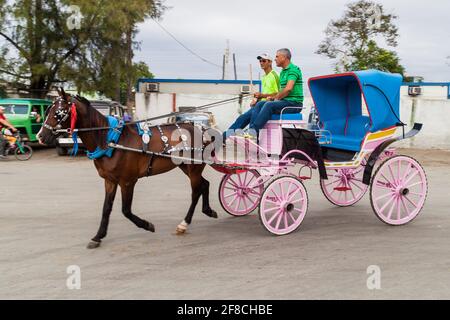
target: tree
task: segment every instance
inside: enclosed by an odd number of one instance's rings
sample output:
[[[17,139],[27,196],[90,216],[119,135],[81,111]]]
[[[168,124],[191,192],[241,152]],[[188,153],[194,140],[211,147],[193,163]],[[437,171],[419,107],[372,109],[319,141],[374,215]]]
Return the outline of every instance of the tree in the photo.
[[[120,102],[125,105],[130,106],[133,99],[130,99],[130,91],[132,92],[132,88],[130,89],[130,82],[134,86],[140,78],[154,78],[153,74],[150,70],[148,65],[144,62],[140,61],[142,62],[134,63],[130,71],[122,74],[120,85],[121,90],[120,95]]]
[[[361,0],[347,5],[347,8],[342,18],[330,22],[325,31],[326,37],[320,45],[316,53],[326,56],[334,61],[335,71],[340,72],[354,70],[376,69],[404,74],[405,70],[400,64],[400,60],[396,52],[382,48],[376,42],[383,39],[387,45],[391,47],[397,47],[398,29],[394,23],[397,18],[396,15],[386,13],[383,6],[374,2],[365,0]]]
[[[405,71],[404,67],[400,64],[399,59],[395,52],[391,51],[378,47],[375,41],[368,41],[367,48],[360,50],[355,50],[354,55],[354,59],[349,62],[343,60],[343,66],[345,71],[352,70],[358,70],[375,69],[388,72],[397,73],[404,75]]]
[[[76,84],[79,90],[94,91],[98,89],[105,91],[105,85],[98,79],[105,79],[109,73],[109,88],[116,88],[116,93],[120,92],[120,75],[127,70],[126,55],[133,56],[126,48],[135,49],[137,45],[134,40],[134,32],[127,40],[125,35],[130,28],[136,32],[136,24],[150,17],[159,18],[165,10],[161,0],[132,0],[120,2],[101,0],[0,0],[0,36],[5,42],[0,48],[3,59],[0,59],[0,75],[20,89],[26,90],[36,97],[44,97],[55,83],[70,82]]]
[[[2,99],[7,97],[6,88],[1,85],[0,86],[0,98]]]

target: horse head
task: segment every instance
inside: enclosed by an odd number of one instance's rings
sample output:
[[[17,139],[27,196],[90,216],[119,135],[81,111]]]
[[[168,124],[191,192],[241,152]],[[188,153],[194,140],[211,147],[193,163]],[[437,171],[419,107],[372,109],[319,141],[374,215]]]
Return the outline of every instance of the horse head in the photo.
[[[58,91],[59,96],[55,99],[53,103],[46,111],[45,120],[41,129],[37,135],[40,144],[48,145],[52,145],[57,141],[55,140],[65,132],[70,133],[69,129],[73,130],[76,122],[76,106],[72,96],[66,93],[62,87]]]

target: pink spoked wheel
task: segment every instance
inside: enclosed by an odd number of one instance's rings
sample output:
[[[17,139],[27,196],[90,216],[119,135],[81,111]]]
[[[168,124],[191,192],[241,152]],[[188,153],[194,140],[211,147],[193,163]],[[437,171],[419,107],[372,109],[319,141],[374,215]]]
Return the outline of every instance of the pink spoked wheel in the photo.
[[[259,180],[260,174],[255,170],[248,171],[238,174],[226,175],[223,177],[219,187],[219,200],[222,207],[226,212],[233,216],[239,217],[248,215],[257,208],[262,194],[264,190],[264,184]]]
[[[320,183],[323,194],[331,203],[337,206],[344,207],[352,206],[361,200],[368,190],[368,186],[362,182],[365,168],[364,163],[357,168],[353,169],[346,168],[338,169],[327,169],[328,180],[321,180]]]
[[[283,176],[272,181],[265,190],[261,198],[259,217],[266,230],[275,235],[286,235],[297,230],[301,224],[306,214],[308,207],[308,197],[306,189],[301,181],[297,178],[290,176]]]
[[[386,160],[380,166],[377,170],[372,179],[370,195],[372,207],[377,217],[387,224],[397,226],[407,224],[416,218],[424,206],[428,190],[428,185],[425,172],[419,163],[411,157],[399,155]]]

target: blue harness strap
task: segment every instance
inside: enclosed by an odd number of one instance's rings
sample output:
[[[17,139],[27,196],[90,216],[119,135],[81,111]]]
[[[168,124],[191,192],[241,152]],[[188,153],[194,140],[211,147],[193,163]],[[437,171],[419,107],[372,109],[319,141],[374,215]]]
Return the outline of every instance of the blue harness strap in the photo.
[[[136,126],[139,136],[142,136],[145,132],[141,127],[139,123],[137,123]]]
[[[112,143],[118,143],[124,127],[124,122],[117,120],[115,117],[109,116],[107,117],[110,129],[108,130],[106,142],[107,144]],[[94,152],[88,152],[87,155],[89,159],[93,160],[101,158],[105,156],[111,158],[115,149],[110,147],[106,149],[102,149],[98,147]]]

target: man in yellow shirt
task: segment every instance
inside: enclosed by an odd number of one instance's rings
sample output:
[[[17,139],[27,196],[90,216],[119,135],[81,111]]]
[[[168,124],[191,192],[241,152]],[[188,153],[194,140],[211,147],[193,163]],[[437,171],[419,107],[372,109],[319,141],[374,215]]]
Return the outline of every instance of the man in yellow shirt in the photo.
[[[224,132],[223,137],[225,142],[227,136],[234,134],[236,130],[241,130],[247,127],[250,123],[252,116],[253,111],[260,108],[266,102],[268,98],[276,96],[280,90],[280,79],[278,74],[272,68],[272,63],[273,59],[267,54],[263,54],[257,57],[259,61],[261,68],[264,70],[265,74],[262,79],[262,92],[259,92],[254,95],[255,99],[251,102],[250,106],[251,106],[250,110],[240,116],[227,131]]]

